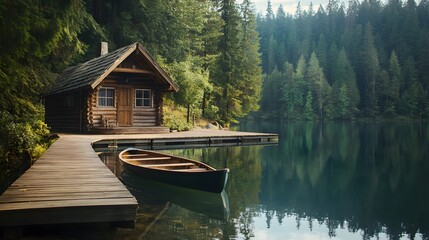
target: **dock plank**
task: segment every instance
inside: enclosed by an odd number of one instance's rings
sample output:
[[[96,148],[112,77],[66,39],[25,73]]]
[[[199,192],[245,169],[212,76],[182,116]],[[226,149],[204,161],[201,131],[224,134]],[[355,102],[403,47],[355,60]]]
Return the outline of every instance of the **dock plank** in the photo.
[[[44,154],[39,160],[16,181],[0,196],[0,226],[14,226],[59,223],[111,222],[126,221],[134,221],[137,208],[137,201],[117,178],[104,164],[92,148],[90,139],[83,140],[72,137],[60,137]]]

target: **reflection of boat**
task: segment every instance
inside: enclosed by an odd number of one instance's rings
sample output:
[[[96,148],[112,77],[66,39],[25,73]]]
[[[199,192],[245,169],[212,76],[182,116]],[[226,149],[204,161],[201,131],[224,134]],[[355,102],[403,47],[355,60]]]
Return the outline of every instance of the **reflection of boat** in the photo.
[[[168,184],[138,176],[124,169],[120,175],[120,179],[127,185],[131,193],[136,197],[139,202],[149,198],[153,198],[155,196],[161,200],[169,201],[170,202],[192,211],[204,214],[212,218],[223,220],[227,220],[229,215],[229,202],[225,190],[220,193],[215,193],[186,188]]]
[[[210,166],[201,162],[166,154],[150,151],[134,148],[129,148],[119,153],[119,158],[123,164],[124,168],[136,173],[140,174],[144,177],[171,184],[200,190],[218,193],[222,192],[226,184],[229,169],[225,169],[217,170]]]

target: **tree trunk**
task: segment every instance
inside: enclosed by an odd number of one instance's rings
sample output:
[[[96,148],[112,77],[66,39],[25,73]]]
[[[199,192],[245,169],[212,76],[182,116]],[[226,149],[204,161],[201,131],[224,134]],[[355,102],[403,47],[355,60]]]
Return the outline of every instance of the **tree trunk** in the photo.
[[[190,121],[190,105],[188,102],[187,107],[187,123],[191,122]]]
[[[207,96],[206,91],[203,92],[202,107],[202,115],[204,118],[205,114],[206,102],[206,98]]]

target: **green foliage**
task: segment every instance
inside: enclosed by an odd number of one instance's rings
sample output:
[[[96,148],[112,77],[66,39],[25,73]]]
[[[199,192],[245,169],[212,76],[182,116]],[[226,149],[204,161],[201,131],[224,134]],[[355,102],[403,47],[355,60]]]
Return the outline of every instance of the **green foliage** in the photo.
[[[261,93],[261,70],[258,50],[259,46],[256,28],[256,23],[253,5],[248,1],[243,1],[240,10],[233,0],[225,0],[220,2],[220,11],[223,24],[221,30],[221,34],[218,44],[218,48],[219,54],[214,66],[210,79],[214,87],[213,92],[212,104],[215,104],[219,110],[220,119],[215,119],[227,126],[231,122],[237,122],[237,119],[242,117],[259,108],[259,101]]]
[[[306,100],[305,103],[305,109],[303,115],[303,119],[306,120],[312,120],[314,118],[313,107],[313,100],[312,93],[309,91],[307,94]]]
[[[39,120],[32,122],[16,122],[10,114],[3,112],[0,116],[0,131],[2,134],[0,137],[0,160],[7,162],[15,160],[20,160],[31,161],[37,159],[47,148],[51,144],[49,137],[50,132],[46,124]]]
[[[109,1],[87,0],[85,5],[87,10],[106,33],[109,40],[114,48],[126,45],[136,41],[142,42],[152,55],[164,60],[164,66],[181,87],[181,91],[174,97],[178,105],[186,107],[188,113],[196,112],[199,108],[205,117],[217,117],[217,121],[228,123],[259,109],[259,103],[262,83],[259,51],[259,41],[256,27],[255,10],[250,1],[245,1],[239,6],[233,0],[217,1],[206,0],[200,1],[187,0],[181,1],[158,0],[152,1],[141,0],[121,1]]]
[[[186,61],[180,62],[175,62],[166,66],[170,74],[179,86],[180,91],[173,96],[175,103],[179,105],[187,108],[187,115],[189,116],[191,111],[195,112],[199,109],[202,103],[204,92],[211,92],[213,88],[209,81],[208,76],[208,72],[202,69],[202,61],[203,59],[195,57],[189,56]]]
[[[21,172],[22,171],[27,169],[32,163],[35,160],[41,156],[55,139],[51,138],[49,134],[49,130],[46,124],[39,120],[34,120],[27,122],[18,122],[13,116],[6,112],[0,112],[0,192],[10,185]]]
[[[389,1],[383,4],[379,1],[351,1],[347,9],[337,1],[333,0],[325,6],[320,6],[316,14],[311,6],[305,11],[299,3],[295,15],[286,15],[280,6],[275,17],[273,11],[264,17],[260,15],[257,20],[261,46],[262,65],[265,76],[262,93],[269,93],[279,85],[283,86],[282,104],[280,105],[268,94],[263,94],[261,108],[262,115],[282,115],[288,119],[303,119],[304,104],[309,88],[313,93],[314,119],[352,119],[356,117],[368,118],[387,117],[425,118],[428,114],[427,110],[429,87],[428,79],[429,73],[427,42],[429,41],[428,6],[427,1],[421,1],[418,6],[413,2]],[[280,114],[271,105],[281,106],[284,114]],[[293,71],[284,68],[286,63],[295,66]],[[303,64],[303,60],[314,67],[309,68]],[[317,72],[322,72],[317,82],[316,78]],[[276,78],[279,74],[274,70],[275,66],[282,77]],[[319,62],[316,68],[315,59]],[[272,8],[269,2],[268,9]],[[292,82],[290,76],[293,72]]]
[[[183,108],[179,108],[163,107],[165,108],[164,113],[164,126],[168,127],[171,129],[169,130],[186,131],[191,130],[193,126],[192,124],[187,122],[185,111]]]

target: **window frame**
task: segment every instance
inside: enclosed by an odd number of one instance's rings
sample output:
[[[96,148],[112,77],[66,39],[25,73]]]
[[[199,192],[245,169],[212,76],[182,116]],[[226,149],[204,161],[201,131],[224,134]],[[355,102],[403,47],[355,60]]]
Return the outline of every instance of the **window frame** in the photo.
[[[97,106],[103,108],[115,108],[116,106],[116,89],[113,87],[101,87],[98,89],[97,96]],[[112,101],[113,105],[101,105],[100,102],[100,98],[104,98],[106,100],[105,102],[107,103],[107,99],[112,99]],[[100,91],[102,90],[106,90],[106,96],[103,97],[100,97]],[[107,91],[109,90],[113,90],[113,95],[112,97],[108,97],[107,94],[108,96]]]
[[[135,93],[134,104],[135,108],[153,108],[153,91],[150,89],[135,89]],[[141,98],[137,98],[137,91],[142,91],[142,96]],[[145,98],[145,91],[149,92],[150,95],[149,98]],[[145,100],[150,100],[149,105],[145,105],[144,106]],[[141,100],[142,105],[137,105],[137,100]]]

